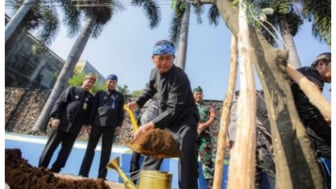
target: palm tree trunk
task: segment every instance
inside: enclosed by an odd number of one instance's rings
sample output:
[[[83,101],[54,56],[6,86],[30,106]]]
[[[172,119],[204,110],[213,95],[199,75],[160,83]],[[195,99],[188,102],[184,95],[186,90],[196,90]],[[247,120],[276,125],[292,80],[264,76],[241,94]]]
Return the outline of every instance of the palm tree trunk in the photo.
[[[190,3],[186,1],[185,10],[182,18],[180,35],[179,40],[178,46],[177,61],[177,66],[184,70],[185,68],[187,52],[188,38],[189,25],[190,11]]]
[[[237,65],[238,50],[237,49],[237,39],[233,34],[231,37],[231,53],[230,74],[227,91],[225,99],[224,99],[222,107],[223,107],[221,115],[219,132],[218,135],[216,155],[215,170],[214,176],[213,189],[220,189],[222,188],[222,184],[223,166],[224,162],[225,150],[227,138],[230,113],[230,109],[233,97],[233,95],[236,83]]]
[[[253,69],[254,67],[250,56],[253,52],[250,44],[249,35],[249,30],[247,21],[245,4],[240,3],[239,10],[239,36],[238,40],[240,56],[240,89],[237,112],[239,112],[236,128],[236,140],[230,154],[230,162],[228,179],[228,189],[251,189],[255,187],[254,181],[255,167],[256,129],[256,92],[254,74]]]
[[[298,68],[301,67],[300,59],[299,59],[295,44],[292,36],[289,30],[287,21],[282,21],[280,25],[281,35],[284,41],[289,52],[288,59],[288,64],[292,65],[294,68]]]
[[[40,130],[45,131],[47,123],[49,119],[49,115],[53,106],[60,95],[67,85],[68,80],[70,79],[73,74],[73,70],[81,55],[89,39],[93,29],[93,25],[95,24],[95,20],[94,16],[90,16],[92,17],[88,17],[82,30],[80,34],[76,40],[70,52],[60,73],[49,97],[32,129],[32,131],[36,131]]]
[[[35,4],[36,0],[25,0],[18,10],[16,12],[9,22],[7,24],[5,30],[5,44],[11,37],[14,32],[20,24],[26,15],[33,6]]]

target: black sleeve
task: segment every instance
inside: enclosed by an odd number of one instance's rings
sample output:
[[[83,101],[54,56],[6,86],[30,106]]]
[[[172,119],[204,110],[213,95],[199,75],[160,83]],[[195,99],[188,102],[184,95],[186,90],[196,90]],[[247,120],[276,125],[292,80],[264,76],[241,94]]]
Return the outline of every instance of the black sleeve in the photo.
[[[94,108],[94,101],[95,99],[93,95],[89,93],[88,95],[88,99],[89,97],[90,99],[88,103],[88,109],[86,113],[84,125],[92,125],[94,120],[93,121],[94,117],[91,115],[95,115],[93,114]]]
[[[90,125],[93,125],[98,109],[99,105],[99,100],[101,97],[101,95],[102,91],[98,91],[94,96],[92,104],[92,107],[89,115],[90,119]]]
[[[144,90],[141,96],[136,101],[139,107],[139,108],[143,107],[143,106],[149,99],[153,97],[156,92],[157,92],[154,85],[156,84],[156,77],[157,71],[153,69],[151,72],[150,76],[150,80],[148,84]]]
[[[331,128],[318,109],[312,104],[310,102],[308,98],[304,93],[299,87],[297,84],[293,84],[292,88],[295,104],[299,115],[305,127],[309,127],[310,128],[321,138],[330,145],[331,145]]]
[[[168,98],[166,104],[166,109],[162,112],[155,118],[151,121],[155,124],[156,127],[161,128],[167,127],[170,126],[173,121],[174,121],[186,111],[187,107],[186,103],[188,102],[189,97],[187,92],[185,91],[189,88],[189,82],[185,74],[177,74],[174,79],[170,83],[170,88],[168,94]]]
[[[51,111],[50,116],[51,117],[55,118],[60,119],[63,111],[65,111],[66,105],[68,101],[70,94],[71,96],[71,92],[73,89],[73,87],[68,87],[61,95],[57,100]]]
[[[123,108],[125,101],[124,103],[124,98],[122,94],[120,92],[121,97],[119,103],[120,103],[118,111],[118,116],[116,125],[117,127],[122,125],[122,123],[124,119],[124,112]]]

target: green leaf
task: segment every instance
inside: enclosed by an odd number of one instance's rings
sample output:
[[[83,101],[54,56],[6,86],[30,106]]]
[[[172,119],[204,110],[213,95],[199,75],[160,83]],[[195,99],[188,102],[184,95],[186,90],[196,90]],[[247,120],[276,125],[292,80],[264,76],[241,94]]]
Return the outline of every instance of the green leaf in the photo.
[[[238,4],[239,2],[239,0],[235,0],[232,2],[232,6],[233,4],[234,6]]]
[[[265,8],[261,9],[261,13],[265,14],[266,15],[273,15],[274,13],[274,9],[270,7]]]
[[[174,8],[176,4],[176,1],[178,0],[172,0],[170,8],[173,9],[174,9]]]

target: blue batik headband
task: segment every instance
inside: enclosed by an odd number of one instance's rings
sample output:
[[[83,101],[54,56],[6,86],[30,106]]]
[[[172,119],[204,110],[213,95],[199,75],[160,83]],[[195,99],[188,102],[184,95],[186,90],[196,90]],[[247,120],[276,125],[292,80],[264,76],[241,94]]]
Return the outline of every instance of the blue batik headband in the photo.
[[[173,44],[171,42],[167,41],[161,41],[157,43],[156,44],[153,49],[153,56],[156,55],[167,54],[175,56],[175,48]]]

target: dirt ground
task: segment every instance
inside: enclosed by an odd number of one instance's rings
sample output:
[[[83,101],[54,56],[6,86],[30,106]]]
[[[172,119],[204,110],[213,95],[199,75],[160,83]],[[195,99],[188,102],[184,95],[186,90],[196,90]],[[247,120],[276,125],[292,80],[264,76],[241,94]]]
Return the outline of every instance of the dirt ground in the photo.
[[[43,168],[37,168],[32,166],[24,159],[22,159],[21,152],[19,149],[5,149],[5,182],[9,185],[10,189],[124,189],[124,185],[119,183],[106,182],[100,179],[91,179],[59,174],[54,174],[47,169]]]
[[[124,184],[118,183],[108,182],[101,179],[92,179],[69,175],[55,174],[44,168],[38,168],[30,165],[27,160],[23,159],[20,149],[5,149],[5,181],[10,187],[10,189],[124,189]],[[149,155],[162,158],[167,157],[181,157],[181,152],[177,143],[175,142],[170,133],[168,133],[159,129],[154,129],[149,132],[147,132],[136,140],[130,142],[132,149],[136,149],[135,151]]]

